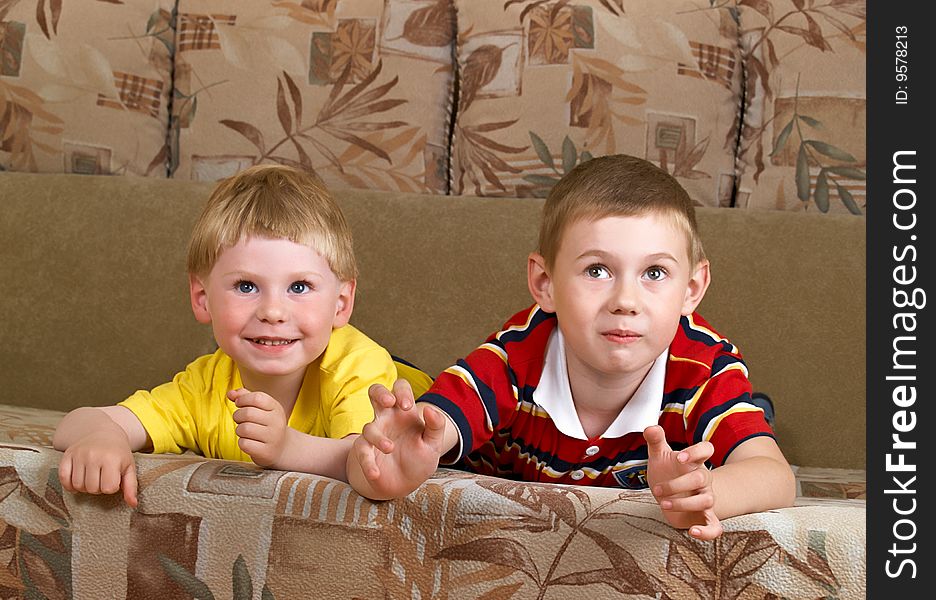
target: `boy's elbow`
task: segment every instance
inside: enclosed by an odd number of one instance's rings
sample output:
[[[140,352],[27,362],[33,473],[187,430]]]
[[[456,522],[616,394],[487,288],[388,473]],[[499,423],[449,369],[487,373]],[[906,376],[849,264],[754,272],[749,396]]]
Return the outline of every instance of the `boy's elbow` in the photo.
[[[784,508],[793,506],[796,496],[796,482],[795,475],[789,464],[785,461],[781,461],[779,470],[780,478],[779,493],[777,499],[779,504],[777,508]]]

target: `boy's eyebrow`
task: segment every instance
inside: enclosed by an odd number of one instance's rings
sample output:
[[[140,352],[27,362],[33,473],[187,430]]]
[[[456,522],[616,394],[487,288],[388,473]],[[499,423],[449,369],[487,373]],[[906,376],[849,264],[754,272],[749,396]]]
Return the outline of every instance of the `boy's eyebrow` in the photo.
[[[235,270],[229,272],[223,273],[221,277],[237,277],[245,279],[256,279],[264,277],[260,274],[241,270]],[[288,274],[288,279],[297,280],[318,278],[323,276],[323,274],[313,271],[301,271]]]
[[[588,257],[597,257],[603,259],[610,257],[613,257],[613,255],[605,251],[598,249],[589,249],[582,252],[576,259],[577,260]],[[667,259],[678,263],[679,261],[671,254],[667,252],[660,252],[649,255],[643,257],[644,260],[660,260]]]

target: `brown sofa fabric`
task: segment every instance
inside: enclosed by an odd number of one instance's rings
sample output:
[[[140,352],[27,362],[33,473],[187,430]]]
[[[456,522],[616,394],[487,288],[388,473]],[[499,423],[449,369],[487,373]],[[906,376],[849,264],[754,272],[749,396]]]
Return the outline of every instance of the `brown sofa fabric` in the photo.
[[[0,248],[2,280],[16,285],[12,292],[0,295],[0,381],[4,381],[2,403],[65,410],[79,405],[115,403],[139,388],[149,388],[168,379],[191,359],[214,348],[209,329],[196,324],[189,309],[183,253],[191,225],[211,186],[205,183],[159,180],[11,173],[0,175]],[[713,264],[713,284],[699,311],[721,332],[739,346],[746,359],[755,388],[770,395],[777,407],[777,434],[789,460],[803,466],[864,467],[864,221],[847,216],[699,209],[698,215],[707,252]],[[335,192],[353,227],[361,272],[353,322],[396,354],[435,374],[475,347],[512,313],[531,302],[525,283],[526,256],[534,247],[541,200],[441,197],[428,204],[419,194],[347,190]]]

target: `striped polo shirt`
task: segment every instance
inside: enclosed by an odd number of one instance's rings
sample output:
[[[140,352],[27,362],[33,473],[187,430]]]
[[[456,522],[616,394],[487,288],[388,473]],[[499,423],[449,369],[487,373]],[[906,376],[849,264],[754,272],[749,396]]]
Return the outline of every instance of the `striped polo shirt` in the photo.
[[[713,330],[697,313],[683,318],[668,351],[658,359],[620,415],[604,433],[588,439],[575,415],[563,359],[555,359],[562,346],[555,315],[535,305],[518,313],[474,351],[443,372],[419,401],[431,403],[450,417],[459,433],[459,443],[442,461],[447,464],[457,464],[474,472],[520,480],[632,488],[646,488],[647,447],[641,431],[655,422],[663,427],[670,446],[676,451],[703,440],[711,441],[715,449],[708,466],[719,467],[734,447],[753,436],[774,436],[760,408],[751,403],[748,372],[737,348]]]

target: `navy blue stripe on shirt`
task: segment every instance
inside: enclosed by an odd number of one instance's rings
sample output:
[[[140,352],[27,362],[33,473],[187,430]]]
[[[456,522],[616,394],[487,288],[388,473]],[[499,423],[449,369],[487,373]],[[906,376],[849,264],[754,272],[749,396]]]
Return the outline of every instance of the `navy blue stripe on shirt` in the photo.
[[[456,364],[467,372],[469,376],[472,380],[477,390],[484,408],[490,420],[492,430],[496,430],[499,425],[499,415],[496,396],[493,390],[486,384],[482,378],[478,376],[469,364],[463,359],[459,359]]]
[[[454,423],[460,434],[462,444],[459,455],[453,460],[458,461],[472,448],[473,444],[472,431],[467,419],[459,406],[443,396],[436,393],[428,392],[419,397],[419,402],[427,402],[437,407],[450,417]]]
[[[691,388],[683,388],[675,389],[669,392],[663,393],[662,400],[660,407],[662,409],[668,405],[680,405],[685,406],[685,403],[698,391],[698,386]]]
[[[736,356],[728,354],[724,354],[717,357],[713,362],[711,372],[713,376],[732,364],[740,364],[746,366],[744,362]]]
[[[538,307],[527,326],[522,329],[509,329],[499,332],[499,337],[495,336],[495,339],[499,339],[503,347],[510,343],[522,342],[531,332],[535,331],[538,325],[547,320],[556,318],[555,313],[549,313]]]
[[[733,445],[729,449],[725,454],[724,462],[728,462],[727,461],[728,456],[730,456],[731,452],[741,444],[750,439],[763,436],[776,440],[775,436],[769,433],[765,432],[757,432],[743,438],[739,440]],[[708,462],[705,463],[710,467],[708,468],[712,468],[712,465]]]
[[[705,333],[692,328],[690,325],[687,317],[684,316],[680,318],[680,327],[685,336],[690,340],[702,343],[708,346],[721,346],[725,352],[732,352],[736,350],[733,345],[725,341],[716,340],[711,336]]]
[[[693,435],[693,444],[702,441],[702,437],[706,430],[709,424],[712,420],[729,411],[735,406],[740,403],[746,403],[753,404],[749,392],[744,392],[736,398],[727,400],[703,413],[699,419]]]

